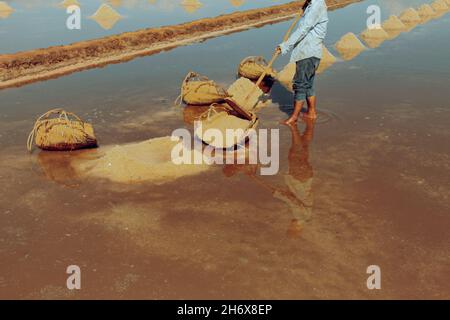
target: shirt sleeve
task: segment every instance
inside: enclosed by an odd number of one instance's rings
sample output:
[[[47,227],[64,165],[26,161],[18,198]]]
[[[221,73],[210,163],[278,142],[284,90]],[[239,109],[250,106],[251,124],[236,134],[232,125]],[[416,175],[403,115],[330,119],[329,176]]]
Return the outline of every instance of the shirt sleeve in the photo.
[[[283,42],[279,46],[283,55],[285,54],[294,48],[296,44],[303,40],[303,39],[314,26],[319,22],[324,5],[322,1],[312,1],[307,13],[300,20],[297,29],[292,34],[287,41]]]

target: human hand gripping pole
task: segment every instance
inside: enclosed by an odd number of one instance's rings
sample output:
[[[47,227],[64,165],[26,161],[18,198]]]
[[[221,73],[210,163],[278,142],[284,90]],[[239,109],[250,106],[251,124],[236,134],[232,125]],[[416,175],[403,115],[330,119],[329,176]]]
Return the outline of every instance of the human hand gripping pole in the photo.
[[[281,50],[277,46],[271,60],[269,62],[264,71],[258,79],[253,88],[249,93],[247,96],[244,101],[244,105],[243,107],[247,110],[246,106],[250,97],[252,96],[255,91],[259,86],[267,74],[269,72],[270,72],[272,66],[275,60],[277,59],[281,52]],[[282,42],[286,42],[288,40],[291,33],[294,28],[297,24],[300,19],[303,15],[304,11],[302,9],[300,13],[297,17],[296,17],[290,26],[285,35]],[[253,105],[252,109],[255,107]]]

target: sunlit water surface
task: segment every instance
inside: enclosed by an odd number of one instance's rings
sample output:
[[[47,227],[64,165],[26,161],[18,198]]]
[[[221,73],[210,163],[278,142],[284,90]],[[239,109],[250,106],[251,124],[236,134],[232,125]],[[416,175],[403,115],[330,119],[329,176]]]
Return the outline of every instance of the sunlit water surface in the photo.
[[[239,61],[249,55],[269,56],[290,22],[282,23],[214,39],[170,51],[19,88],[0,91],[0,262],[0,297],[32,298],[450,298],[450,274],[449,153],[450,138],[449,43],[450,17],[448,13],[361,54],[351,61],[340,61],[317,78],[320,118],[314,128],[299,124],[298,132],[277,124],[291,102],[291,93],[276,83],[269,96],[274,102],[260,112],[260,128],[280,129],[280,171],[276,176],[251,176],[248,168],[218,166],[202,174],[159,185],[126,185],[93,179],[75,180],[66,170],[50,170],[60,163],[47,153],[26,154],[25,139],[37,116],[53,107],[65,108],[92,122],[101,145],[118,144],[167,135],[177,128],[192,126],[183,122],[183,107],[172,106],[184,75],[192,69],[225,85],[232,84]],[[380,3],[384,18],[425,1],[387,1],[366,1],[331,13],[327,46],[336,55],[333,45],[345,32],[360,33],[365,27],[367,4]],[[309,193],[306,199],[313,207],[295,207],[278,193],[287,189],[293,178]],[[73,263],[82,268],[82,290],[74,292],[65,288],[65,268]],[[380,265],[382,272],[382,290],[369,291],[366,286],[368,265]],[[275,64],[279,70],[288,60],[284,56]],[[42,43],[52,42],[43,35]]]

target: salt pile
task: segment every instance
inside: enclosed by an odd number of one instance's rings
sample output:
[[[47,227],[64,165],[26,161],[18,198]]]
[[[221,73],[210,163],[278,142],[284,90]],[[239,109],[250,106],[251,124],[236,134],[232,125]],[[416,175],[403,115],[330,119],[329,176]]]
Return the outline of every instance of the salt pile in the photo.
[[[400,20],[405,23],[417,23],[421,21],[421,19],[418,13],[415,9],[411,8],[407,8],[400,16]]]
[[[430,17],[435,15],[436,14],[432,7],[428,4],[423,4],[417,9],[418,15],[425,18],[426,17]]]
[[[13,10],[6,2],[0,1],[0,11],[13,11]]]
[[[104,29],[107,30],[111,29],[121,18],[122,20],[122,16],[114,10],[111,6],[104,4],[102,4],[96,12],[90,17],[94,20]]]
[[[406,29],[406,27],[403,23],[397,16],[393,15],[391,15],[388,19],[383,22],[382,27],[386,32],[393,31],[401,31]]]
[[[170,137],[160,137],[141,142],[104,148],[97,158],[83,159],[75,159],[72,165],[77,171],[80,176],[102,178],[121,183],[129,183],[150,182],[158,184],[174,180],[181,177],[198,174],[207,170],[209,166],[205,164],[189,165],[191,164],[183,164],[177,165],[172,160],[172,151],[179,141],[172,141]],[[193,161],[195,156],[203,156],[197,151],[183,149],[180,154],[176,153],[176,156],[184,156]]]
[[[244,2],[244,0],[230,0],[231,5],[234,7],[240,7]]]
[[[296,63],[288,63],[277,75],[277,80],[285,87],[292,92],[292,81],[296,71]],[[336,57],[333,56],[325,46],[322,46],[322,57],[317,73],[318,74],[322,73],[337,61]]]
[[[0,1],[0,18],[5,18],[5,19],[9,17],[14,10],[14,9],[9,6],[6,2]]]
[[[108,0],[108,4],[109,3],[114,7],[119,7],[123,4],[122,1],[123,0]]]
[[[363,39],[367,46],[371,48],[375,48],[379,46],[383,42],[389,38],[389,36],[386,32],[385,30],[380,27],[381,28],[370,28],[363,31],[360,35],[361,39]]]
[[[76,0],[65,0],[63,1],[58,5],[65,8],[67,8],[73,5],[78,6],[80,7],[80,3]]]
[[[366,49],[359,39],[358,39],[356,35],[350,32],[346,34],[335,44],[337,50],[344,60],[350,60],[357,56],[363,51]]]
[[[199,9],[202,5],[202,3],[198,0],[183,0],[181,4],[185,10],[186,11],[189,13],[193,13]]]
[[[318,74],[322,73],[337,61],[336,57],[330,53],[330,51],[324,46],[322,46],[322,58],[319,67],[317,71]]]
[[[449,10],[449,6],[447,4],[444,0],[435,0],[431,5],[432,9],[437,12],[444,12],[448,10]]]

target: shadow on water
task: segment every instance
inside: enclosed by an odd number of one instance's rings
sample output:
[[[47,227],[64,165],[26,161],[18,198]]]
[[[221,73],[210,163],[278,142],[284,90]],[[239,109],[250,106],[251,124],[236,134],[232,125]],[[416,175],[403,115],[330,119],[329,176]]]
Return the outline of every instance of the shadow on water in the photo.
[[[292,100],[293,100],[291,92],[281,84],[279,82],[275,82],[272,87],[270,95],[273,103],[278,105],[279,110],[286,114],[287,116],[291,115],[294,109]],[[318,108],[318,117],[315,124],[323,124],[339,120],[339,117],[331,111],[320,109],[320,105]],[[305,106],[302,110],[302,112],[306,112],[307,110]]]

